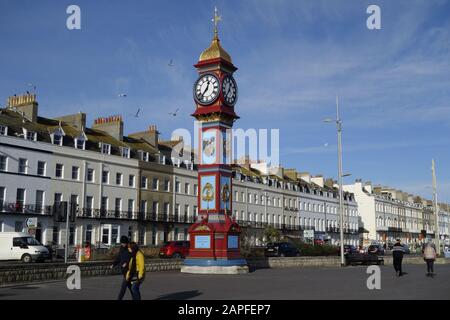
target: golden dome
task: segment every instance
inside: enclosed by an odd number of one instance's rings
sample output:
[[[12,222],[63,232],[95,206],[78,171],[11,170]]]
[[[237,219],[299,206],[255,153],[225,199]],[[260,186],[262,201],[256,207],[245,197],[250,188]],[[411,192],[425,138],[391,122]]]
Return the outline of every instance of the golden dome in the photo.
[[[201,53],[199,60],[199,62],[212,59],[221,58],[230,63],[232,63],[231,56],[221,47],[219,37],[218,39],[217,32],[215,32],[214,37],[212,41],[210,46]]]

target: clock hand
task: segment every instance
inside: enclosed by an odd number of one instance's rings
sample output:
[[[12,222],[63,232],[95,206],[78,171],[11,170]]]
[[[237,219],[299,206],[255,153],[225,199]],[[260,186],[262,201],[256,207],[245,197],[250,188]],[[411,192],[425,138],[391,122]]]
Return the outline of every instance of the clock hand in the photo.
[[[201,95],[203,99],[204,95],[207,91],[209,88],[210,82],[208,79],[207,86],[203,92],[202,91]]]

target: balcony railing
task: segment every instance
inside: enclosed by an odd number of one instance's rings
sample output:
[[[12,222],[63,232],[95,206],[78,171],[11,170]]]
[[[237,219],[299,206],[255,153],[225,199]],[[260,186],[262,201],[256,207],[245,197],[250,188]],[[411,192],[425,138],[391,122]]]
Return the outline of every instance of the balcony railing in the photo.
[[[137,220],[138,218],[138,213],[129,211],[109,210],[100,209],[82,208],[84,209],[78,211],[76,215],[79,218],[95,218],[118,219],[122,219]]]
[[[31,214],[50,215],[54,214],[53,213],[53,206],[36,204],[25,204],[25,205],[19,202],[15,202],[11,203],[3,202],[4,203],[0,203],[0,212],[5,213]]]

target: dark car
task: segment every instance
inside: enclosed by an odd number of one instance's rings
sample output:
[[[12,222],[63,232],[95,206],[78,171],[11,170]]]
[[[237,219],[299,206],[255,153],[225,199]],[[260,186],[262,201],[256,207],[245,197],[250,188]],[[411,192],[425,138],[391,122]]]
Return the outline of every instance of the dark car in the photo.
[[[159,256],[163,258],[175,258],[177,259],[186,257],[189,253],[190,243],[189,241],[169,241],[164,243],[163,247],[160,248]]]
[[[384,255],[385,254],[385,250],[384,249],[381,245],[377,244],[372,244],[374,245],[370,245],[367,250],[367,253],[370,254]]]
[[[352,254],[359,253],[359,251],[355,246],[351,245],[344,245],[344,254]]]
[[[279,242],[275,243],[269,243],[266,248],[265,251],[265,256],[287,257],[290,256],[300,256],[301,253],[299,249],[292,244],[288,242]]]

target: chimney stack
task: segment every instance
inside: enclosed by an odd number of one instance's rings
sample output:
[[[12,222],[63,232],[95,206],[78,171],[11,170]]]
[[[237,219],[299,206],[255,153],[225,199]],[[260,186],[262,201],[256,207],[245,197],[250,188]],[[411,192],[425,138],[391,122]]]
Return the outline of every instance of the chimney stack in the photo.
[[[122,117],[119,115],[113,115],[115,116],[103,117],[95,119],[92,128],[98,130],[103,131],[107,133],[116,139],[120,141],[124,140],[123,139],[123,124]]]
[[[158,147],[159,137],[159,133],[157,129],[156,125],[149,125],[148,129],[147,131],[130,134],[128,135],[131,137],[137,139],[142,139],[148,143],[156,148]]]
[[[37,122],[38,112],[38,104],[36,100],[36,95],[28,93],[20,96],[10,96],[7,101],[7,107],[17,111],[21,114],[23,111],[24,116],[29,120],[33,122]]]
[[[86,126],[86,114],[81,112],[72,115],[68,115],[60,117],[55,118],[55,120],[58,120],[66,123],[75,127],[80,130],[82,130],[87,127]]]

